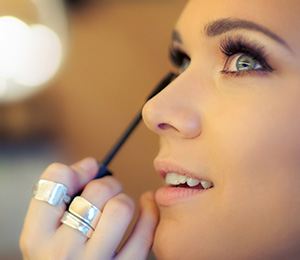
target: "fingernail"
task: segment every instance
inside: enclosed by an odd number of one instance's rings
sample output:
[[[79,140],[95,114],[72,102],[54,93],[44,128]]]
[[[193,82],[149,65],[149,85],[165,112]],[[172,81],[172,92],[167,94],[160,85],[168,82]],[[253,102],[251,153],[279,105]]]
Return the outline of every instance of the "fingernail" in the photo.
[[[90,157],[88,157],[84,159],[79,162],[79,166],[83,169],[87,171],[88,171],[95,168],[97,166],[97,162],[94,158]]]

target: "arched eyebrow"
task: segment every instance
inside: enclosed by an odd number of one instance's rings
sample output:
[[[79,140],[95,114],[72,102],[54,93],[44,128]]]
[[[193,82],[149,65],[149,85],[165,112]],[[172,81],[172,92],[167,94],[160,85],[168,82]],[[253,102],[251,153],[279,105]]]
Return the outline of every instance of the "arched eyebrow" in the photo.
[[[225,33],[234,30],[243,29],[255,31],[262,33],[278,43],[286,48],[291,52],[294,52],[284,39],[279,36],[273,32],[269,29],[252,21],[235,18],[222,18],[208,23],[203,27],[203,31],[204,35],[210,37],[214,37]],[[182,44],[183,42],[182,38],[180,34],[177,30],[174,30],[172,34],[172,41]]]

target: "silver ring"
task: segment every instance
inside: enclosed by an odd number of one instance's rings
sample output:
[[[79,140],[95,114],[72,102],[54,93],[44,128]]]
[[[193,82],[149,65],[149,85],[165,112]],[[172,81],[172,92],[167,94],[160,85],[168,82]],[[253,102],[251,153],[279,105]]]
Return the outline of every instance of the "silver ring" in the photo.
[[[52,181],[40,179],[35,185],[33,191],[33,197],[38,200],[47,202],[49,204],[53,206],[57,206],[63,203],[63,202],[68,203],[69,203],[71,199],[69,195],[67,195],[67,187],[61,183],[57,183]]]
[[[62,223],[80,232],[85,236],[89,238],[92,236],[94,230],[87,224],[85,223],[80,219],[70,213],[71,212],[66,211],[64,214],[62,219],[61,220]]]
[[[68,211],[83,221],[87,224],[94,229],[96,229],[96,226],[99,220],[101,215],[101,211],[95,206],[84,198],[80,196],[76,196],[72,201],[72,202],[69,207]]]

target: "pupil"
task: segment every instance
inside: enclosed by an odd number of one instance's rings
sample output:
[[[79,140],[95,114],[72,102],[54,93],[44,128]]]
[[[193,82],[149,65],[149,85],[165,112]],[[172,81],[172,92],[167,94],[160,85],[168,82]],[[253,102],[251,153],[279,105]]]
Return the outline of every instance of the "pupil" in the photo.
[[[254,61],[251,57],[244,55],[242,55],[237,61],[237,66],[236,66],[238,70],[247,70],[247,67],[251,66],[253,69],[255,66],[255,59]]]

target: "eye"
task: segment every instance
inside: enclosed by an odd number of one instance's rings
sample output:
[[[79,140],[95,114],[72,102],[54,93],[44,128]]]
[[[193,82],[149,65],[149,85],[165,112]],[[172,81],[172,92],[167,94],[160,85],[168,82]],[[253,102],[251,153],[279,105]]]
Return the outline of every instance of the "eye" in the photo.
[[[264,67],[250,55],[241,54],[239,55],[230,56],[230,62],[228,61],[227,60],[226,65],[229,63],[232,66],[225,66],[227,68],[224,68],[222,72],[230,73],[246,71],[253,70],[264,70]]]
[[[189,56],[185,53],[182,51],[178,49],[172,48],[170,48],[169,57],[173,65],[179,69],[179,73],[182,73],[190,64],[191,60]]]
[[[234,37],[228,37],[223,40],[220,47],[221,51],[225,54],[227,58],[224,69],[221,72],[221,73],[233,76],[240,76],[252,73],[260,73],[265,74],[273,71],[274,70],[267,61],[267,56],[264,50],[264,47],[254,43],[250,43],[241,36]]]

